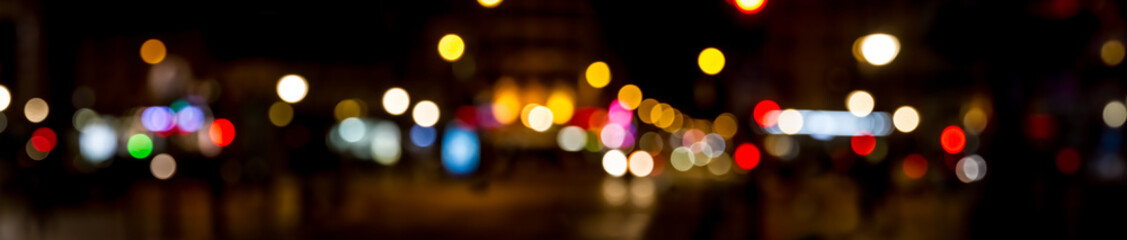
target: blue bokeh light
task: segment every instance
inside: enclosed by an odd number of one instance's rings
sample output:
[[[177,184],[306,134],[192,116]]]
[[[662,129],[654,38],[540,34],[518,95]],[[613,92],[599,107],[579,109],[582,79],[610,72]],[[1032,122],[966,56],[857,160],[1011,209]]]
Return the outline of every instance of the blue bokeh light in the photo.
[[[456,175],[466,175],[474,172],[478,168],[480,159],[480,145],[478,137],[476,133],[470,130],[464,129],[452,124],[447,127],[442,140],[442,163],[447,172]]]
[[[416,124],[411,128],[410,132],[410,136],[411,140],[416,146],[423,147],[428,147],[432,145],[436,139],[436,128],[432,126],[433,127],[423,127]]]

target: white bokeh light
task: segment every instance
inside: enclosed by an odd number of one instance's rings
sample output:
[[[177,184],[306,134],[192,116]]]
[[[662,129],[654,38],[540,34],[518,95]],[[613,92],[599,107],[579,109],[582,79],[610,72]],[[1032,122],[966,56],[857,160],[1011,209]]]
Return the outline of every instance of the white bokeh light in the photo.
[[[779,130],[786,134],[790,135],[798,133],[802,128],[804,123],[802,114],[798,111],[793,109],[788,109],[781,112],[778,116],[777,127],[778,125]]]
[[[299,102],[306,96],[308,89],[307,81],[303,77],[293,74],[282,76],[282,78],[278,81],[276,88],[278,96],[284,101],[291,104]]]
[[[416,124],[423,127],[429,127],[433,126],[437,123],[440,114],[438,106],[433,102],[425,100],[416,104],[413,111],[412,116]]]
[[[404,89],[396,87],[397,88],[392,88],[386,91],[382,99],[382,104],[384,108],[389,114],[397,116],[405,113],[409,106],[409,102],[410,100],[409,95]]]
[[[612,176],[616,177],[620,177],[624,175],[627,171],[628,167],[627,158],[624,153],[618,150],[609,150],[603,157],[602,164],[605,171]]]
[[[902,106],[895,111],[893,115],[893,123],[895,128],[901,132],[907,133],[913,131],[918,127],[920,118],[917,111],[913,108],[909,106]]]
[[[557,141],[561,149],[565,151],[573,152],[582,150],[585,145],[587,140],[586,131],[580,127],[574,126],[568,126],[560,130],[557,137]]]
[[[878,33],[865,36],[860,39],[860,52],[863,58],[872,65],[879,66],[885,65],[894,60],[900,50],[900,43],[896,37],[888,34]]]
[[[851,114],[857,117],[864,117],[870,114],[874,108],[875,103],[872,95],[865,91],[857,91],[851,92],[847,98],[847,108]]]

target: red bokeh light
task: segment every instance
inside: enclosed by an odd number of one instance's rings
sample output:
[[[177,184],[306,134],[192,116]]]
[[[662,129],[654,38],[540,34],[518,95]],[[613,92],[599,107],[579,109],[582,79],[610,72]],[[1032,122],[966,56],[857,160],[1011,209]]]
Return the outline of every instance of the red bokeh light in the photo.
[[[744,143],[737,147],[734,153],[736,162],[739,167],[745,170],[750,170],[755,168],[759,164],[760,160],[760,152],[758,148],[750,143]]]
[[[758,12],[763,9],[767,1],[768,0],[732,0],[732,1],[739,11],[745,14],[753,14]]]
[[[460,106],[456,112],[456,116],[459,121],[456,122],[461,126],[465,128],[472,129],[477,126],[477,109],[473,106]]]
[[[49,128],[41,127],[34,131],[31,140],[33,147],[38,151],[43,152],[47,152],[53,150],[57,143],[57,136],[55,132]]]
[[[925,175],[927,171],[928,165],[926,159],[922,156],[918,154],[911,154],[904,159],[902,163],[902,169],[905,175],[910,178],[914,179],[918,179]]]
[[[753,112],[753,118],[760,126],[765,127],[771,127],[777,124],[777,116],[780,110],[779,105],[775,102],[771,100],[764,100],[755,105]]]
[[[861,134],[852,136],[851,139],[851,146],[853,151],[859,155],[866,156],[872,153],[875,148],[876,144],[876,138],[871,134],[866,132]]]
[[[226,119],[221,118],[215,120],[211,125],[209,131],[211,141],[218,146],[223,147],[229,145],[233,140],[235,136],[235,129],[233,125],[230,121]]]
[[[1080,157],[1079,153],[1075,150],[1071,148],[1065,148],[1060,151],[1056,157],[1056,165],[1059,171],[1065,174],[1070,175],[1074,174],[1079,168],[1080,162]]]
[[[942,131],[940,140],[942,147],[946,152],[950,154],[954,154],[959,152],[963,150],[966,141],[966,137],[964,131],[960,128],[956,126],[949,126]]]

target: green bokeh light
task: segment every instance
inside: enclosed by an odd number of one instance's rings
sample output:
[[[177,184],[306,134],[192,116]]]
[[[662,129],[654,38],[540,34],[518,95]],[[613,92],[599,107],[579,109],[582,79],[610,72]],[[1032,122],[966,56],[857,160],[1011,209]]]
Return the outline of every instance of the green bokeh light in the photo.
[[[135,134],[128,139],[127,145],[127,149],[130,155],[135,158],[140,159],[148,157],[152,152],[153,148],[153,144],[151,139],[147,135],[141,134]]]

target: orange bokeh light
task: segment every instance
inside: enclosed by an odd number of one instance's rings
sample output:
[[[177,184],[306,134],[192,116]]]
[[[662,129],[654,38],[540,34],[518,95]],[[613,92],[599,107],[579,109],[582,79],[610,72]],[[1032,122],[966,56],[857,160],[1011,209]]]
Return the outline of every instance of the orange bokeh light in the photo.
[[[927,171],[928,166],[926,159],[922,156],[918,154],[911,154],[904,159],[902,163],[902,169],[905,175],[910,178],[914,179],[918,179],[925,175]]]

